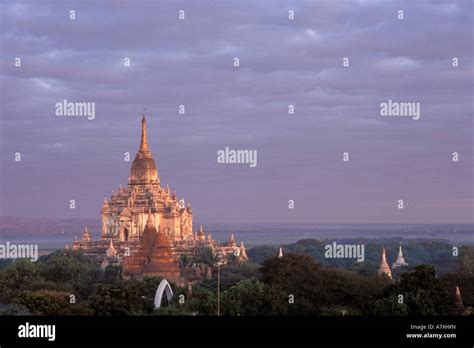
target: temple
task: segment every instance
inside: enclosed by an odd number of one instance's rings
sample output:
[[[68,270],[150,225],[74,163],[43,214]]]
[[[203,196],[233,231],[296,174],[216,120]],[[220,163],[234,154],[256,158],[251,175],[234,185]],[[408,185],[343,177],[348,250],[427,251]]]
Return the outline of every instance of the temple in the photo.
[[[450,309],[450,314],[453,315],[463,315],[465,311],[465,308],[463,303],[459,286],[456,286],[455,293],[455,300],[453,304]]]
[[[138,241],[144,230],[148,220],[148,211],[151,210],[155,228],[161,227],[170,237],[183,240],[192,237],[192,213],[190,203],[185,208],[183,200],[178,201],[176,193],[171,194],[169,187],[161,188],[157,167],[147,144],[147,125],[144,115],[142,121],[141,140],[139,150],[132,164],[127,188],[119,187],[117,193],[113,192],[109,202],[105,197],[101,211],[102,221],[102,233],[101,238],[105,239],[110,238],[117,239],[121,241]]]
[[[148,215],[148,219],[141,240],[140,248],[132,255],[124,259],[123,266],[123,276],[141,275],[154,276],[161,276],[172,282],[180,283],[180,272],[179,261],[173,251],[171,243],[167,234],[161,230],[157,230],[154,224],[151,210]]]
[[[389,266],[386,259],[386,252],[384,246],[382,249],[382,253],[381,262],[378,271],[378,275],[386,274],[391,280],[392,278],[392,274]]]
[[[243,241],[238,246],[232,233],[228,243],[218,244],[212,237],[211,233],[206,234],[202,225],[193,233],[193,213],[189,202],[186,206],[183,199],[179,200],[176,192],[171,193],[169,186],[162,187],[157,168],[148,144],[146,119],[144,114],[141,123],[141,137],[139,149],[132,164],[127,188],[120,186],[117,192],[113,191],[109,199],[104,198],[101,211],[102,226],[100,240],[94,241],[86,226],[81,241],[76,238],[72,248],[94,257],[105,267],[109,265],[121,265],[123,277],[161,276],[173,282],[194,281],[204,277],[212,276],[211,266],[199,262],[199,255],[208,248],[219,264],[226,264],[230,262],[244,262],[248,259]]]
[[[392,269],[394,269],[405,266],[408,266],[408,264],[405,260],[403,256],[401,241],[399,247],[399,252],[396,260],[392,265]]]

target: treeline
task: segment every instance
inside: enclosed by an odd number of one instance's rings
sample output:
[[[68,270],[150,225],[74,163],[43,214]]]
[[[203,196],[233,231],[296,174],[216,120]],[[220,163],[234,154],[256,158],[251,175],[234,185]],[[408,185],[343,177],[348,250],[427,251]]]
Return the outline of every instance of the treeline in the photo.
[[[469,246],[462,246],[440,240],[433,241],[424,239],[416,240],[402,240],[396,238],[381,240],[375,240],[359,238],[355,239],[344,239],[334,240],[338,244],[355,244],[364,245],[364,262],[357,263],[354,259],[325,258],[325,246],[332,243],[333,240],[321,241],[316,239],[304,239],[292,244],[283,246],[283,253],[291,252],[309,255],[324,266],[346,268],[366,275],[376,274],[380,263],[381,251],[382,246],[386,247],[387,261],[390,267],[397,257],[399,248],[399,243],[402,242],[403,252],[405,258],[409,265],[408,269],[413,269],[415,265],[428,264],[435,266],[438,274],[455,271],[463,269],[472,269],[473,265],[468,263],[474,262],[474,256],[472,255],[474,248]],[[266,259],[273,256],[278,255],[279,248],[275,246],[257,246],[247,251],[249,256],[255,263],[261,263]],[[453,247],[457,248],[458,256],[454,255],[456,251]]]
[[[471,247],[461,248],[456,271],[438,275],[433,265],[420,265],[399,273],[393,281],[384,276],[323,265],[312,256],[299,253],[292,253],[285,247],[284,256],[280,258],[274,254],[257,263],[250,261],[241,265],[224,266],[220,268],[219,310],[221,315],[447,315],[454,300],[454,286],[460,286],[467,314],[471,314],[474,303],[474,253]],[[141,279],[121,279],[119,267],[108,267],[104,270],[88,258],[77,252],[62,250],[40,258],[36,263],[25,260],[17,260],[0,269],[0,314],[5,315],[37,314],[42,315],[214,315],[218,313],[217,268],[213,267],[213,277],[193,285],[192,290],[172,285],[174,294],[173,301],[169,304],[164,300],[162,309],[154,310],[153,299],[160,279],[155,277]],[[309,247],[305,240],[300,246]]]

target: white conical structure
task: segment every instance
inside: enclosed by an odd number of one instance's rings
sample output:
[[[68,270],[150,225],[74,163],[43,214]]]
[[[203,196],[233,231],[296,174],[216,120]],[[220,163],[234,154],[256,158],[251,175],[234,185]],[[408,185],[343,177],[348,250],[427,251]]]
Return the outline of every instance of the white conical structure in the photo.
[[[106,252],[107,257],[115,257],[116,255],[116,249],[114,248],[112,239],[110,239],[110,243],[109,247]]]
[[[279,249],[279,253],[278,257],[280,258],[283,257],[283,254],[281,246]]]
[[[398,257],[397,255],[397,257],[396,261],[392,264],[392,268],[394,269],[398,267],[407,266],[408,264],[405,260],[403,256],[402,250],[402,246],[400,242]]]

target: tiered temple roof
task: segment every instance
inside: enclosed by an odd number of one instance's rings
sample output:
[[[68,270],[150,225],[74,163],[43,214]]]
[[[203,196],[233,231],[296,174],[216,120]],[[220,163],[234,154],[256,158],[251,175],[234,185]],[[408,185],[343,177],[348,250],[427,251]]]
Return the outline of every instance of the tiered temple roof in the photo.
[[[238,262],[245,261],[247,257],[243,242],[239,248],[232,234],[229,244],[220,245],[214,241],[210,233],[206,234],[202,225],[197,232],[193,232],[192,227],[193,216],[190,203],[185,205],[183,200],[179,200],[175,190],[172,194],[169,186],[161,187],[157,168],[147,141],[147,122],[144,115],[141,122],[141,137],[139,149],[132,164],[127,187],[120,186],[117,191],[113,191],[110,199],[104,198],[101,211],[102,221],[101,239],[93,242],[89,231],[85,230],[81,240],[76,240],[73,245],[73,250],[81,250],[101,262],[102,266],[122,264],[123,277],[133,276],[140,277],[146,275],[163,277],[173,282],[182,282],[181,275],[193,273],[203,265],[188,261],[198,254],[199,249],[209,248],[217,255],[218,263],[223,264],[227,263],[229,254],[238,256]],[[180,270],[180,258],[188,259]],[[200,276],[192,280],[197,280],[204,275],[198,272]],[[208,276],[213,275],[208,268]]]
[[[124,276],[158,276],[174,282],[180,282],[180,274],[179,263],[172,249],[171,243],[167,235],[162,231],[157,231],[153,223],[151,212],[149,212],[148,221],[140,241],[140,246],[136,253],[124,259],[123,266],[123,272]]]

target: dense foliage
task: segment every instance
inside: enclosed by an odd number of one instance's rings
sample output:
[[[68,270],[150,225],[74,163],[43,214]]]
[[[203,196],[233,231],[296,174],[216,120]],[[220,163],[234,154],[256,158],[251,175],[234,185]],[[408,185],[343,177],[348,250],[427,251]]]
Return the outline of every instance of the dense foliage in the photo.
[[[340,263],[332,264],[321,253],[323,244],[316,240],[303,240],[284,248],[284,257],[277,257],[277,249],[272,247],[259,247],[249,250],[250,262],[237,264],[220,267],[219,311],[223,315],[448,315],[456,285],[461,287],[465,307],[474,306],[474,253],[472,247],[462,247],[451,271],[437,276],[437,269],[432,265],[424,264],[416,266],[414,250],[421,250],[419,259],[443,260],[441,253],[451,253],[450,246],[434,244],[422,246],[410,245],[405,246],[412,266],[398,273],[393,281],[384,276],[376,276],[377,263],[371,260],[372,247],[367,246],[368,260],[361,265],[353,261],[342,267]],[[169,304],[164,300],[162,309],[154,310],[153,300],[156,289],[161,279],[154,277],[140,279],[121,279],[119,267],[108,267],[104,270],[89,258],[77,252],[62,250],[40,258],[36,263],[26,260],[17,260],[8,264],[3,263],[0,272],[0,314],[7,315],[37,314],[42,315],[216,315],[218,310],[216,269],[214,255],[208,250],[199,255],[203,262],[213,267],[213,277],[193,285],[191,297],[187,288],[180,288],[173,284],[174,300]],[[374,257],[380,258],[380,245],[373,245]],[[189,261],[182,259],[183,264]]]

